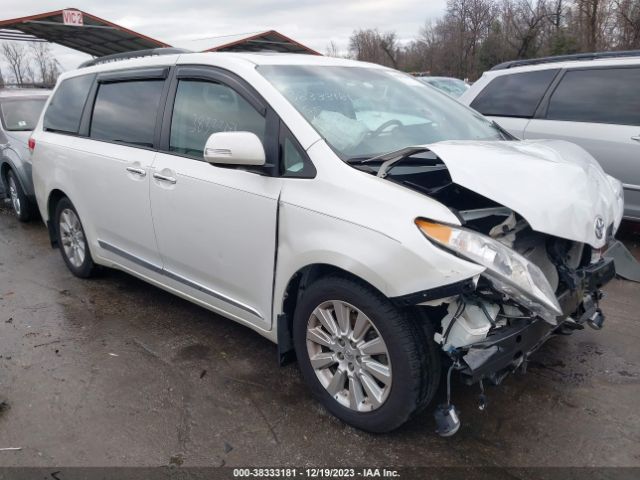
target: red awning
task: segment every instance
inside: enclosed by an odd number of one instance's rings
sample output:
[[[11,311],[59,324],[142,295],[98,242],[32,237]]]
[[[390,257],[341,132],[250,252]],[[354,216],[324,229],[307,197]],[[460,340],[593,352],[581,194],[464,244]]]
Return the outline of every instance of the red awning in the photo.
[[[231,35],[222,36],[212,39],[212,43],[216,43],[204,51],[224,51],[229,52],[233,51],[242,52],[275,51],[289,53],[298,53],[320,55],[320,53],[274,30],[249,34]]]
[[[30,16],[7,20],[0,20],[0,40],[50,41],[94,56],[101,56],[119,53],[170,46],[170,45],[133,31],[77,9],[66,9]]]

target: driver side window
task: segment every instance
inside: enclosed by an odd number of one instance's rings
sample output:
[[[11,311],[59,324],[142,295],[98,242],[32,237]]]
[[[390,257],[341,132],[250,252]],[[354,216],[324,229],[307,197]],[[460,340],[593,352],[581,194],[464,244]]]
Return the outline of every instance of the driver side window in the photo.
[[[169,146],[169,151],[200,158],[202,158],[205,143],[210,135],[214,133],[228,131],[246,131],[254,133],[264,143],[266,124],[266,119],[255,108],[233,89],[225,85],[208,81],[194,80],[180,80],[177,88],[172,117]]]

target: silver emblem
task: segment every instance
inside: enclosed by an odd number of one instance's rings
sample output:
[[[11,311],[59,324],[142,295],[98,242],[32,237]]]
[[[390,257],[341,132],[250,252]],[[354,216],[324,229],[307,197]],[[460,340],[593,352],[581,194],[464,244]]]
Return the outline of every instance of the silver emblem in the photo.
[[[601,239],[604,237],[605,229],[605,223],[602,217],[598,215],[595,219],[594,228],[595,234],[597,238],[597,239]]]

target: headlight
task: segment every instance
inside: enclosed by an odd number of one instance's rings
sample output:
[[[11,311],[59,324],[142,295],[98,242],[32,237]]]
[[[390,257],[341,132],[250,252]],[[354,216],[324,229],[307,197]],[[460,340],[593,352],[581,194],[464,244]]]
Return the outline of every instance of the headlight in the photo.
[[[425,220],[417,219],[416,224],[425,236],[440,245],[486,268],[482,275],[489,279],[496,288],[541,317],[550,323],[557,324],[556,317],[562,315],[562,310],[548,281],[540,269],[520,254],[497,241],[489,237],[463,228],[429,222]]]

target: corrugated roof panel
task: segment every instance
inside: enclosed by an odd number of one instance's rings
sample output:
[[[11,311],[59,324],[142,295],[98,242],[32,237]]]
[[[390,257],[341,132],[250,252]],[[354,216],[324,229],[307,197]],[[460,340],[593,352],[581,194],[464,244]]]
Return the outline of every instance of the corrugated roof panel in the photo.
[[[152,48],[169,47],[170,45],[133,31],[77,9],[66,9],[25,17],[0,21],[0,28],[16,30],[92,55],[98,56]],[[81,18],[82,25],[64,24],[64,12],[73,12]]]

